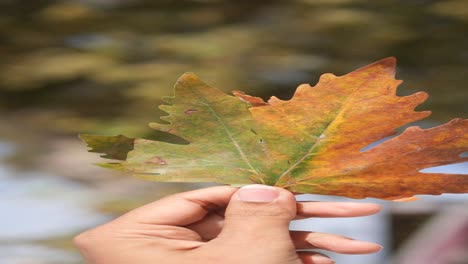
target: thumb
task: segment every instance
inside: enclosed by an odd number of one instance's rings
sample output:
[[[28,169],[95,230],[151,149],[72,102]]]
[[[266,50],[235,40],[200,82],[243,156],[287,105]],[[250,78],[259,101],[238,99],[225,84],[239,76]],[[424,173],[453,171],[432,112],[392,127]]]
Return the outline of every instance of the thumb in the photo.
[[[248,185],[241,188],[232,196],[225,213],[225,217],[224,226],[218,238],[227,237],[231,241],[241,241],[245,242],[254,240],[258,242],[259,240],[266,241],[277,240],[290,241],[289,228],[289,224],[296,214],[296,202],[293,194],[286,190],[275,187],[263,185]]]

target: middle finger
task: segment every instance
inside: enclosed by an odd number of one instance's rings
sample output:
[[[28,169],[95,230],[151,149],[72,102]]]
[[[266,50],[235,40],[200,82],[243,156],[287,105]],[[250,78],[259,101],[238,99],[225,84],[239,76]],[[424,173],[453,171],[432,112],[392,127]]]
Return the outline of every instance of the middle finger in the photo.
[[[371,203],[342,202],[297,202],[297,215],[295,219],[302,219],[312,217],[350,217],[365,216],[374,214],[380,211],[382,207],[380,205]]]

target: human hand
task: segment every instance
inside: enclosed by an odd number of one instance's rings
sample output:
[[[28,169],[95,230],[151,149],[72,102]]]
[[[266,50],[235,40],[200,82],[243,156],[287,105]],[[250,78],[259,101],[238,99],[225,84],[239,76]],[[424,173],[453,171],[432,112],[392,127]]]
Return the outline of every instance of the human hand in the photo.
[[[348,217],[370,215],[380,211],[380,206],[374,204],[333,202],[296,202],[293,193],[283,189],[261,185],[250,185],[240,189],[226,186],[211,187],[172,195],[136,209],[108,223],[80,234],[75,239],[76,244],[89,264],[153,264],[157,263],[172,264],[200,263],[207,264],[326,264],[335,262],[325,256],[317,253],[297,250],[322,249],[347,254],[365,254],[379,251],[382,247],[373,243],[354,240],[336,235],[315,232],[289,231],[288,227],[291,220],[312,217]]]

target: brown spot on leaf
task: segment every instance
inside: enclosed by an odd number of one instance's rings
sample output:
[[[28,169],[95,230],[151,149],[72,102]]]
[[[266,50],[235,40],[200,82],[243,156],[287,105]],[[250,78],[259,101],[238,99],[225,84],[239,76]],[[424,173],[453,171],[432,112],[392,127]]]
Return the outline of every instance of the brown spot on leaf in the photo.
[[[184,114],[191,115],[197,112],[197,110],[195,109],[189,109],[183,112],[186,113]]]
[[[269,105],[261,98],[248,95],[241,91],[235,90],[236,91],[232,91],[233,95],[237,97],[241,100],[248,103],[252,106],[256,107],[260,106],[264,106]]]
[[[155,157],[154,157],[146,161],[145,163],[150,164],[165,165],[169,164],[162,158],[157,156]]]

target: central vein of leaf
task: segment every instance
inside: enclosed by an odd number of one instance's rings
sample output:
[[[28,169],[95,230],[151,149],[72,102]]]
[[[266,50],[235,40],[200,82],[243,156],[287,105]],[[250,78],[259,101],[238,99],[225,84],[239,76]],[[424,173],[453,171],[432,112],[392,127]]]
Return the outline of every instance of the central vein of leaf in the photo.
[[[315,142],[303,156],[293,164],[285,171],[281,174],[277,181],[279,181],[284,177],[285,177],[300,164],[308,157],[319,144],[321,141],[318,137],[317,140]],[[327,131],[326,130],[330,124],[328,124],[326,129],[323,131]],[[322,134],[324,134],[323,132]]]
[[[305,161],[323,141],[331,136],[326,134],[328,130],[344,113],[351,104],[350,103],[352,100],[354,95],[359,89],[361,87],[365,86],[366,81],[363,84],[352,91],[346,98],[334,117],[325,127],[322,131],[321,135],[315,139],[318,139],[314,143],[302,157],[293,164],[285,171],[281,174],[277,181],[278,182],[283,178],[288,176],[298,165]],[[305,178],[300,181],[306,180]]]
[[[244,152],[239,144],[236,140],[231,132],[228,127],[223,120],[213,108],[214,107],[211,107],[210,103],[206,101],[204,97],[199,95],[196,91],[193,92],[201,99],[203,103],[209,110],[216,119],[226,133],[228,137],[238,152],[241,158],[251,170],[254,173],[258,175],[259,174],[255,168],[252,165]]]

